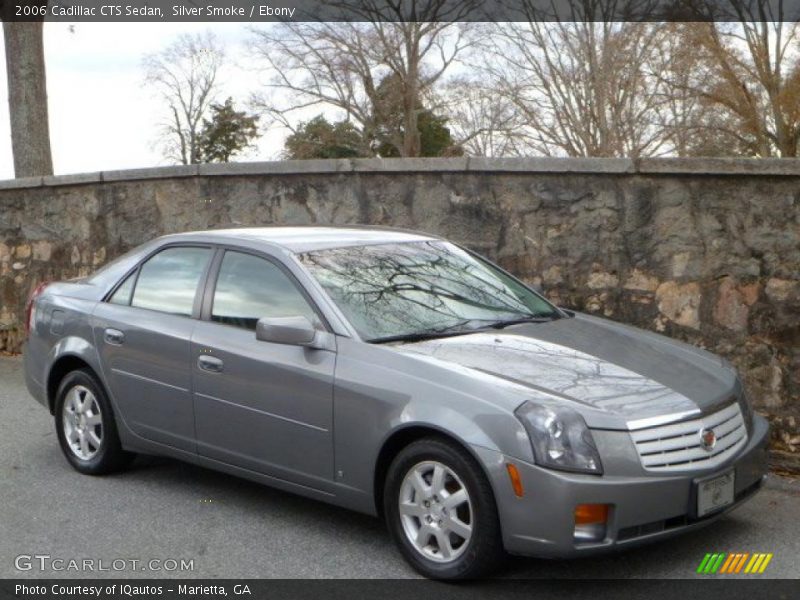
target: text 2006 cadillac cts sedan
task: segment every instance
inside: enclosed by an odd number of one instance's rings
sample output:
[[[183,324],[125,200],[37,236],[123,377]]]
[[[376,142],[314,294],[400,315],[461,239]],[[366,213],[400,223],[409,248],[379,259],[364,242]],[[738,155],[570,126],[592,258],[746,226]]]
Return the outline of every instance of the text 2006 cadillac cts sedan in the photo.
[[[135,452],[167,455],[384,518],[402,554],[420,573],[437,578],[465,578],[487,573],[507,553],[547,557],[572,557],[664,538],[709,522],[756,492],[765,474],[767,423],[752,412],[734,368],[715,355],[651,333],[558,308],[498,267],[457,245],[429,235],[383,229],[315,228],[242,229],[169,235],[143,245],[86,278],[39,286],[30,301],[25,366],[29,391],[54,414],[59,442],[69,462],[81,473],[101,474],[123,467]]]

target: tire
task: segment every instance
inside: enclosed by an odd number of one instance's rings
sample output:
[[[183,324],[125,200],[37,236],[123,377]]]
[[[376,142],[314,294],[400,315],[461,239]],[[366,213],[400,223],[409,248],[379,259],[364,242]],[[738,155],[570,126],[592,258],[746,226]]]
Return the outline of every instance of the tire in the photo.
[[[85,369],[69,372],[60,383],[55,400],[55,425],[61,449],[69,463],[80,473],[92,475],[101,475],[121,470],[129,464],[134,455],[122,449],[112,409],[104,389],[92,371]]]
[[[398,453],[388,470],[384,488],[384,513],[390,533],[404,557],[420,574],[433,579],[446,580],[469,579],[487,575],[497,568],[504,554],[500,526],[493,491],[481,468],[469,454],[456,444],[442,438],[424,438],[410,444]]]

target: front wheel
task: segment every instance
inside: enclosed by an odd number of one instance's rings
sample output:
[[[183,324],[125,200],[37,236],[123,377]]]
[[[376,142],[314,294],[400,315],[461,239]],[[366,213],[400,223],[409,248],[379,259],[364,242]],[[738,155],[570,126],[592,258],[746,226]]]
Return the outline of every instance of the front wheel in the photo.
[[[55,423],[59,442],[63,453],[72,466],[81,473],[96,475],[108,473],[121,469],[129,463],[133,455],[123,450],[120,443],[110,403],[101,385],[89,370],[76,370],[65,376],[58,389],[55,405]]]
[[[427,438],[410,444],[399,453],[389,468],[384,491],[384,510],[390,532],[407,561],[419,572],[427,577],[439,579],[467,579],[487,574],[496,567],[503,554],[500,526],[492,490],[481,468],[469,454],[455,444],[436,438]]]

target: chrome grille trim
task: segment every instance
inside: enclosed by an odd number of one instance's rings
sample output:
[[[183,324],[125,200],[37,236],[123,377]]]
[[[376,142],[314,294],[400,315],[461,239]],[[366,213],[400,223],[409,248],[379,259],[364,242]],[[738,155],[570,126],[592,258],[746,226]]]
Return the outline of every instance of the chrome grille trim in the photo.
[[[635,445],[643,468],[648,471],[661,472],[696,470],[712,468],[721,464],[736,454],[747,443],[747,431],[739,403],[735,402],[716,412],[695,419],[632,431],[630,434]],[[716,445],[709,451],[701,446],[700,432],[705,429],[712,429],[717,437]]]

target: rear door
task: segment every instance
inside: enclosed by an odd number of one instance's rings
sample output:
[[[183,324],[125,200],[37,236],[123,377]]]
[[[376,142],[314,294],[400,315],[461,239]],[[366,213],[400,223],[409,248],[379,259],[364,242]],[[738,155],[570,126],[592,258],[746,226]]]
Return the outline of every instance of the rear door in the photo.
[[[93,315],[94,335],[107,383],[125,422],[134,432],[147,439],[194,452],[194,412],[191,396],[190,339],[200,311],[202,284],[205,280],[214,250],[209,246],[181,246],[168,246],[153,254],[122,282],[106,301],[99,304]]]
[[[278,259],[228,248],[214,263],[201,319],[192,334],[192,366],[198,454],[314,488],[325,488],[333,480],[333,450],[332,423],[335,352],[259,341],[255,336],[256,321],[263,317],[306,316],[323,329],[322,319],[300,285]]]

